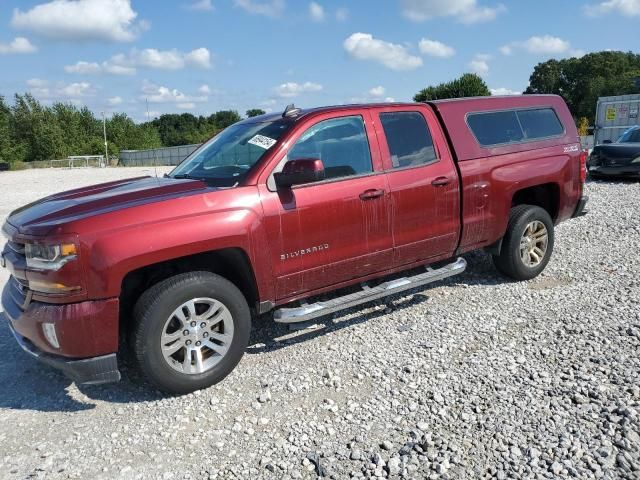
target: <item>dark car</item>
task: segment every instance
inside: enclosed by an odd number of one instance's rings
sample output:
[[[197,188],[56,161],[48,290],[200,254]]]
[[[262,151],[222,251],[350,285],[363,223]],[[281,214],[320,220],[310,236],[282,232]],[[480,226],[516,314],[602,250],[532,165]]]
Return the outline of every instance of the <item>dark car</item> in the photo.
[[[594,178],[605,176],[636,176],[640,177],[640,125],[629,129],[614,143],[607,143],[595,146],[589,158],[587,165],[590,176]]]

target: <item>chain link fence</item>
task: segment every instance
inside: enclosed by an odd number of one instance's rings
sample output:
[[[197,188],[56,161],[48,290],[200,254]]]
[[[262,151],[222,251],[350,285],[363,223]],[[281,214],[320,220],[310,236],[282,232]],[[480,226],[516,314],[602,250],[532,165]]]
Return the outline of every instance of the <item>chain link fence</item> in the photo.
[[[119,165],[126,166],[174,166],[178,164],[198,148],[202,144],[185,145],[153,149],[149,150],[120,150]]]

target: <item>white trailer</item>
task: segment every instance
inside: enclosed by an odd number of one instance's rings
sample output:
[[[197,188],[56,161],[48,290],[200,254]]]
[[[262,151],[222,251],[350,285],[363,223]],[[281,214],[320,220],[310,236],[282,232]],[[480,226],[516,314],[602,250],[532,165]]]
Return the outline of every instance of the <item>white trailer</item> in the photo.
[[[625,95],[602,97],[598,98],[594,133],[596,145],[610,141],[615,142],[625,130],[633,126],[640,124],[639,112],[640,108],[640,94]]]

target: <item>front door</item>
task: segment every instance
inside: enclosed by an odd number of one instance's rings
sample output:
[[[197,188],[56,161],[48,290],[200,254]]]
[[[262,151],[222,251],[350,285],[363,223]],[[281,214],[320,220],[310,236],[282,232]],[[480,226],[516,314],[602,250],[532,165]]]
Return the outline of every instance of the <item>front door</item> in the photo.
[[[371,143],[375,148],[371,149],[365,121],[367,111],[352,115],[323,119],[312,124],[296,137],[276,171],[288,160],[311,158],[323,160],[326,176],[325,180],[274,192],[273,184],[262,190],[262,200],[265,212],[267,232],[271,241],[272,249],[270,253],[276,281],[276,296],[278,300],[334,285],[388,268],[392,259],[391,222],[388,205],[388,189],[384,173],[379,170],[379,158],[375,137]],[[369,125],[370,134],[375,135]]]

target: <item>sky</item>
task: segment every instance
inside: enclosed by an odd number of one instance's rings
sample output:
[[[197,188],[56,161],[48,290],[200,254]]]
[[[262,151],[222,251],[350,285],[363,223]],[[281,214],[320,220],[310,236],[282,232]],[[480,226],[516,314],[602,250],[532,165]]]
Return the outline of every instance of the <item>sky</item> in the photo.
[[[296,0],[59,0],[48,1],[0,0],[0,94],[10,100],[14,93],[30,92],[45,104],[60,101],[87,106],[95,112],[125,112],[138,122],[165,113],[208,115],[219,110],[234,109],[243,114],[250,107],[279,112],[292,102],[301,107],[377,101],[410,101],[418,90],[472,71],[482,76],[495,95],[523,92],[535,65],[551,58],[564,58],[602,50],[638,51],[640,44],[640,0],[319,0],[311,2]]]

